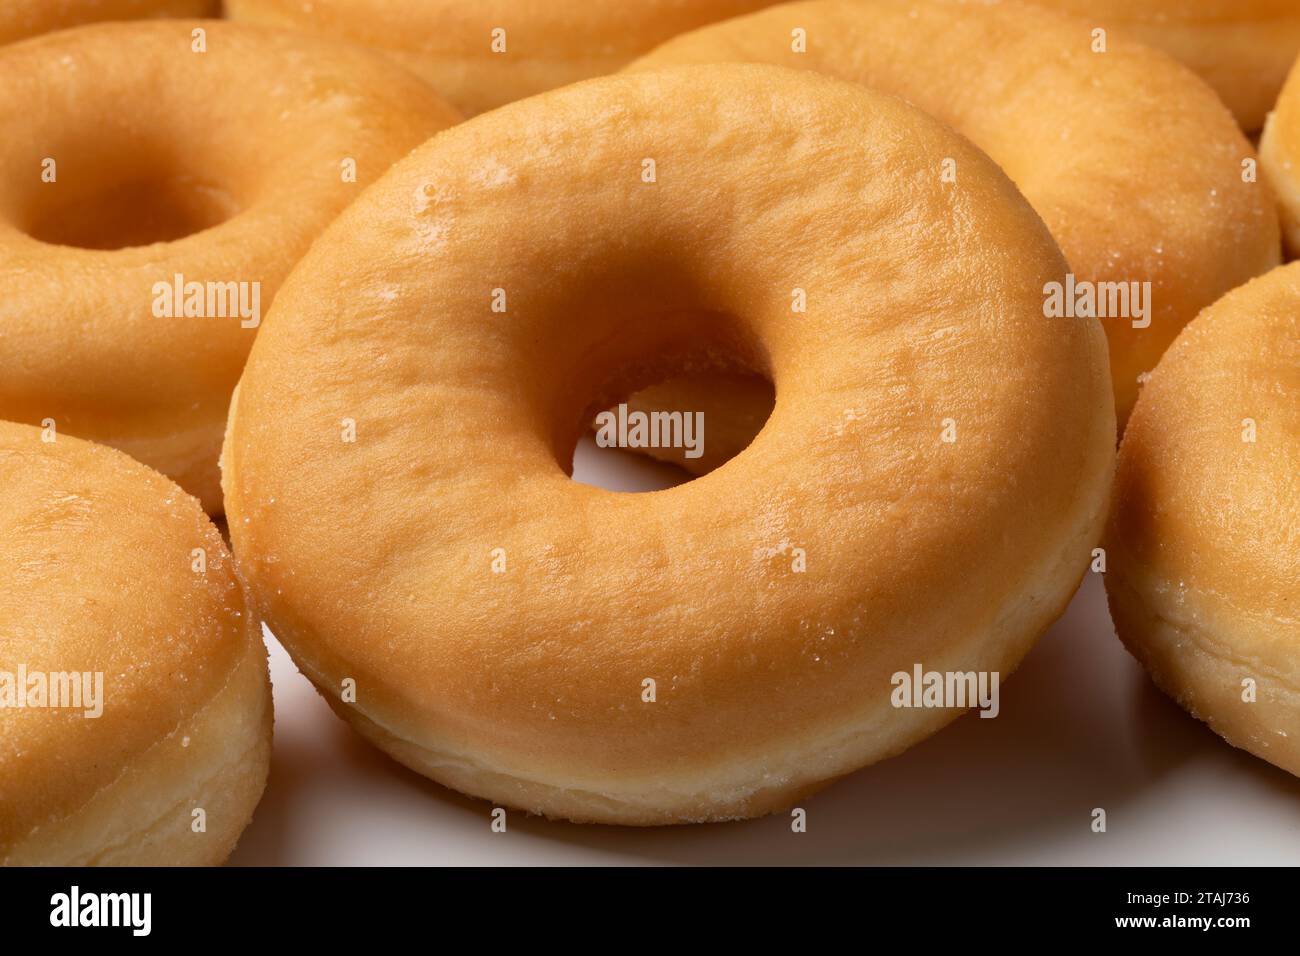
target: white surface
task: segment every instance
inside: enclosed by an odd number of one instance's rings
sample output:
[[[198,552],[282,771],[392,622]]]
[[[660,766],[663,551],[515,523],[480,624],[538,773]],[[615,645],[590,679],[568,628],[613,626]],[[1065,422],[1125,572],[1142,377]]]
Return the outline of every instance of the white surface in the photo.
[[[970,714],[907,753],[849,776],[806,802],[808,832],[795,835],[783,814],[745,823],[641,830],[557,824],[512,811],[506,834],[491,833],[488,803],[459,796],[401,767],[373,748],[335,717],[277,643],[270,641],[276,713],[274,755],[268,789],[231,862],[238,865],[790,864],[1300,864],[1300,780],[1226,744],[1156,691],[1114,636],[1099,576],[1090,574],[1067,612],[1002,688],[1000,717],[990,720]],[[596,454],[588,441],[576,456],[578,478],[616,490],[647,490],[675,484],[677,470],[616,454]],[[1091,812],[1098,806],[1108,811],[1107,833],[1091,832]]]

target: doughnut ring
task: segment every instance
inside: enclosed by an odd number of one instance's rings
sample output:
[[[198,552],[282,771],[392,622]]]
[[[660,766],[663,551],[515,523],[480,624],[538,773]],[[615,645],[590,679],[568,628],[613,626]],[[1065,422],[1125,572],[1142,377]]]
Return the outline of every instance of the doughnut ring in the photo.
[[[1231,292],[1190,324],[1154,371],[1125,434],[1119,456],[1114,508],[1105,539],[1110,568],[1105,578],[1112,615],[1120,638],[1165,692],[1230,743],[1300,776],[1300,441],[1300,263],[1292,263]]]
[[[1007,673],[1068,603],[1101,530],[1113,464],[1115,426],[1103,331],[1094,319],[1045,319],[1041,288],[1067,268],[1047,230],[1003,173],[967,141],[904,102],[825,76],[764,66],[730,65],[598,78],[510,105],[446,131],[396,165],[318,239],[286,284],[253,350],[233,404],[222,472],[234,548],[262,616],[331,705],[360,732],[407,766],[457,790],[556,818],[637,825],[730,819],[768,813],[852,770],[901,751],[942,727],[960,711],[893,707],[891,677],[911,668]],[[704,351],[725,354],[776,383],[776,407],[757,439],[740,455],[697,481],[651,494],[617,494],[570,480],[572,448],[595,410]],[[945,157],[962,169],[959,185],[941,181]],[[791,315],[794,288],[806,290],[807,313]]]
[[[1080,21],[1019,4],[899,0],[817,0],[787,4],[681,35],[627,68],[641,71],[691,63],[766,62],[827,73],[902,97],[963,133],[1001,165],[1046,222],[1082,285],[1063,285],[1061,301],[1093,301],[1106,330],[1120,427],[1137,397],[1140,382],[1187,321],[1226,292],[1279,263],[1280,243],[1275,203],[1266,184],[1244,174],[1255,163],[1252,148],[1212,92],[1181,65],[1146,47],[1112,38],[1105,54],[1093,54]]]
[[[0,6],[0,45],[44,33],[99,21],[115,21],[159,17],[207,17],[219,15],[221,0],[56,0],[5,0]]]
[[[140,21],[79,27],[0,48],[0,116],[7,134],[0,143],[0,260],[6,267],[0,301],[0,418],[34,424],[52,421],[57,430],[118,447],[177,481],[215,514],[221,507],[217,462],[229,399],[265,308],[294,262],[336,213],[400,156],[457,117],[423,82],[381,57],[348,46],[213,21]]]
[[[386,53],[426,79],[465,115],[473,115],[530,95],[587,78],[615,72],[633,58],[678,33],[770,5],[774,0],[625,0],[615,3],[592,3],[587,0],[314,0],[309,5],[296,0],[226,0],[227,13],[232,19],[354,41]]]
[[[1119,36],[1130,37],[1166,52],[1196,71],[1219,95],[1248,133],[1260,130],[1300,49],[1300,6],[1293,0],[1033,0],[1037,5],[1046,6],[1087,19],[1093,28],[1100,27]]]
[[[216,865],[226,860],[252,816],[268,774],[272,715],[266,651],[221,536],[195,501],[167,479],[115,450],[31,426],[0,422],[0,537],[5,542],[0,574],[0,865]]]
[[[1260,142],[1261,163],[1268,180],[1277,195],[1287,251],[1292,258],[1300,257],[1300,65],[1292,71],[1279,97],[1274,112],[1270,115]]]

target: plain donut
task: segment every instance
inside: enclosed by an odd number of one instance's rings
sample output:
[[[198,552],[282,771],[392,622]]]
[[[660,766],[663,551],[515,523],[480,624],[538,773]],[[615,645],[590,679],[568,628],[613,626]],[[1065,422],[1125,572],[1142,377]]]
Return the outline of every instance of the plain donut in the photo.
[[[0,45],[48,32],[100,21],[117,21],[159,17],[170,18],[191,18],[215,16],[220,12],[221,0],[5,0],[0,6]]]
[[[1243,181],[1243,164],[1255,162],[1253,149],[1211,90],[1181,65],[1146,47],[1112,37],[1104,55],[1091,53],[1087,23],[1021,4],[894,0],[816,0],[777,7],[679,36],[628,67],[632,72],[693,63],[764,62],[823,72],[899,96],[961,131],[1000,164],[1047,223],[1079,280],[1096,283],[1151,283],[1148,315],[1104,317],[1120,425],[1127,419],[1142,380],[1185,324],[1224,293],[1280,262],[1279,226],[1270,190],[1262,181]],[[807,52],[796,52],[791,38],[802,30]]]
[[[1105,543],[1110,566],[1105,581],[1118,634],[1163,690],[1227,741],[1300,776],[1300,477],[1300,262],[1277,269],[1229,294],[1190,324],[1155,370],[1136,409],[1120,449],[1114,508]]]
[[[1278,99],[1275,109],[1269,118],[1260,142],[1261,161],[1265,173],[1278,198],[1287,251],[1292,258],[1300,257],[1300,64],[1291,73]]]
[[[0,422],[0,539],[5,543],[0,582],[0,863],[11,865],[215,865],[226,859],[252,815],[267,778],[272,717],[266,652],[223,540],[194,499],[160,475],[114,450],[32,427]]]
[[[623,0],[613,4],[584,0],[314,0],[309,5],[295,0],[226,0],[227,12],[233,19],[357,42],[389,55],[426,79],[465,115],[474,115],[517,99],[584,79],[617,71],[629,61],[677,33],[770,5],[774,0]]]
[[[286,284],[252,353],[233,405],[222,472],[234,548],[261,614],[334,709],[396,759],[439,782],[503,804],[570,820],[646,824],[737,818],[769,812],[851,770],[899,752],[943,726],[960,711],[893,708],[891,676],[920,662],[937,670],[1009,671],[1071,598],[1102,525],[1113,461],[1115,425],[1102,329],[1095,320],[1044,319],[1040,288],[1067,268],[1045,228],[1008,179],[970,143],[903,102],[831,78],[770,67],[731,65],[596,79],[501,108],[445,132],[398,164],[319,239]],[[616,494],[572,481],[567,472],[576,438],[604,400],[696,350],[724,352],[773,377],[779,398],[768,424],[744,453],[698,481],[649,495]],[[790,289],[807,289],[809,313],[791,317]],[[963,169],[960,186],[940,181],[945,156]],[[494,289],[505,290],[508,311],[493,313]]]
[[[0,49],[0,266],[4,289],[0,310],[0,417],[36,425],[51,419],[59,431],[116,446],[176,480],[215,514],[221,507],[217,462],[229,399],[260,320],[282,279],[318,232],[390,163],[458,117],[425,83],[383,58],[345,45],[213,21],[145,21],[81,26]],[[192,31],[202,29],[207,47],[197,53]]]
[[[1120,37],[1133,38],[1170,54],[1197,72],[1221,97],[1246,132],[1259,131],[1300,49],[1300,5],[1294,0],[1033,0],[1037,5],[1046,6],[1087,19],[1091,28],[1101,28]]]

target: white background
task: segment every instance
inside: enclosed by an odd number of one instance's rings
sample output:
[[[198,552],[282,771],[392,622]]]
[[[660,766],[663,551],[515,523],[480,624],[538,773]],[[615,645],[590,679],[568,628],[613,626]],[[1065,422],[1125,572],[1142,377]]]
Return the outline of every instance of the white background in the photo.
[[[268,790],[230,863],[237,865],[835,864],[1300,864],[1300,780],[1230,746],[1161,695],[1115,638],[1099,577],[1091,573],[1066,613],[1002,687],[1000,716],[992,721],[969,714],[905,754],[857,772],[802,803],[808,813],[808,832],[795,835],[785,814],[742,823],[646,829],[559,824],[511,811],[506,833],[490,832],[489,804],[461,796],[410,772],[371,747],[333,714],[277,643],[269,642],[276,711],[274,752]],[[617,490],[647,490],[675,484],[679,472],[619,453],[599,453],[586,438],[576,457],[576,478]],[[1108,813],[1107,833],[1091,832],[1091,813],[1098,806]]]

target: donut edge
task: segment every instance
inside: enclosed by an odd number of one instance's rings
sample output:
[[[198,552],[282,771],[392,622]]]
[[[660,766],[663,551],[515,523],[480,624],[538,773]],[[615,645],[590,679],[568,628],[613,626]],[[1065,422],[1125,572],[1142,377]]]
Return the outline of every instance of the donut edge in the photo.
[[[1175,583],[1165,580],[1153,569],[1134,561],[1121,544],[1111,544],[1112,568],[1105,581],[1109,608],[1120,641],[1143,668],[1158,689],[1229,744],[1294,775],[1300,776],[1300,689],[1262,660],[1233,656],[1229,650],[1238,644],[1228,617],[1241,622],[1250,617],[1232,608],[1222,597],[1201,593],[1184,604],[1190,613],[1181,617],[1157,598],[1159,594],[1180,591]],[[1242,701],[1243,680],[1254,679],[1258,696],[1252,704]],[[1263,614],[1263,625],[1284,629],[1292,625]],[[1295,643],[1300,646],[1300,627],[1296,627]],[[1238,624],[1244,634],[1251,624]],[[1215,604],[1229,605],[1222,611]]]
[[[1274,109],[1267,117],[1258,147],[1259,162],[1264,174],[1275,195],[1281,223],[1284,247],[1291,258],[1300,257],[1300,175],[1293,168],[1300,163],[1300,159],[1288,156],[1279,127],[1280,123],[1278,110]],[[1290,83],[1283,92],[1284,97],[1290,88]],[[1300,84],[1300,69],[1296,77]],[[1295,93],[1300,97],[1300,87]]]
[[[34,830],[0,856],[2,865],[80,866],[218,866],[231,855],[263,794],[269,772],[273,711],[267,654],[255,615],[248,615],[247,646],[220,689],[201,707],[123,770],[114,782],[95,793],[76,812]],[[193,808],[203,807],[209,828],[199,840],[191,829]],[[198,755],[197,769],[183,770],[177,765],[177,750],[183,747],[191,757]],[[138,820],[145,809],[150,810],[143,824]]]
[[[848,725],[803,736],[756,760],[719,760],[709,772],[678,775],[674,780],[652,773],[608,789],[560,785],[514,773],[505,767],[490,765],[477,756],[426,746],[352,705],[345,705],[328,689],[335,684],[315,671],[314,663],[298,653],[294,662],[335,712],[369,742],[412,771],[459,793],[554,820],[583,824],[651,826],[725,822],[754,818],[785,810],[849,774],[905,752],[969,711],[950,709],[908,711],[901,735],[880,732],[895,712],[885,695]],[[1074,531],[1056,553],[1039,562],[1037,575],[1016,591],[1020,598],[997,612],[980,645],[1005,680],[1067,608],[1087,572],[1092,550],[1100,540],[1107,516],[1114,461],[1112,456],[1103,468],[1094,468],[1093,489],[1081,488],[1079,501],[1093,500],[1090,512],[1074,522]],[[968,642],[932,667],[938,670],[967,670]],[[304,647],[303,642],[290,638],[285,646]],[[268,626],[275,635],[275,624],[267,617]]]

